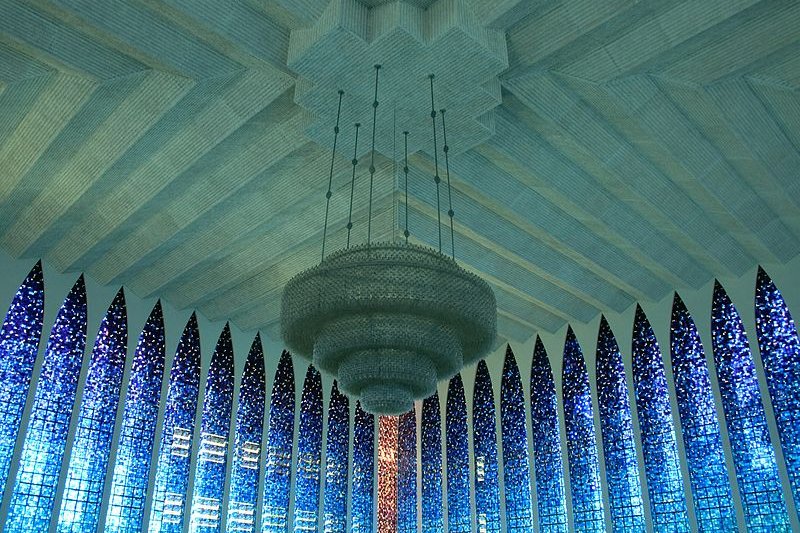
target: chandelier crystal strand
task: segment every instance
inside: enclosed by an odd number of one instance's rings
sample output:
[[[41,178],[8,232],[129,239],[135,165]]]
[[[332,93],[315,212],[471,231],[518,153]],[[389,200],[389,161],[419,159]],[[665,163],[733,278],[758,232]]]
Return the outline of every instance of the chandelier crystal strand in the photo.
[[[350,196],[349,211],[347,229],[347,242],[346,247],[349,248],[350,244],[351,231],[353,226],[352,221],[352,216],[354,196],[354,188],[356,173],[356,167],[358,163],[357,153],[358,147],[358,135],[360,126],[360,123],[355,123],[355,129],[354,152],[353,158],[351,162],[352,166],[351,191]]]
[[[441,254],[442,248],[441,221],[440,192],[440,177],[438,173],[438,153],[437,142],[436,117],[436,112],[434,102],[434,74],[429,74],[430,84],[431,106],[431,111],[430,115],[432,120],[433,137],[434,159],[435,170],[434,181],[436,185],[437,213],[438,245],[438,250]]]
[[[370,177],[368,215],[367,242],[368,246],[371,242],[371,226],[372,212],[373,190],[373,186],[375,170],[374,162],[375,160],[375,149],[376,127],[377,110],[379,103],[377,98],[378,94],[378,83],[379,73],[381,66],[379,63],[374,66],[375,70],[374,99],[372,105],[373,109],[372,129],[371,150],[371,155],[369,171]]]
[[[323,261],[325,257],[325,251],[327,232],[327,228],[329,217],[329,208],[332,195],[332,182],[338,136],[340,130],[339,125],[341,113],[342,101],[344,93],[344,90],[338,90],[338,96],[339,94],[336,123],[334,129],[334,137],[329,176],[328,186],[326,194],[326,204],[323,236],[321,257]]]
[[[403,169],[405,181],[405,205],[404,209],[405,225],[404,235],[406,244],[408,244],[409,234],[410,236],[408,221],[408,175],[409,171],[408,162],[408,138],[409,132],[407,131],[403,131],[404,139],[404,167]]]
[[[455,260],[454,241],[454,211],[452,205],[451,183],[450,179],[449,162],[449,147],[447,140],[445,118],[446,109],[441,109],[440,111],[442,123],[443,139],[444,144],[443,149],[445,161],[447,185],[448,201],[448,215],[450,222],[451,250],[451,257]]]

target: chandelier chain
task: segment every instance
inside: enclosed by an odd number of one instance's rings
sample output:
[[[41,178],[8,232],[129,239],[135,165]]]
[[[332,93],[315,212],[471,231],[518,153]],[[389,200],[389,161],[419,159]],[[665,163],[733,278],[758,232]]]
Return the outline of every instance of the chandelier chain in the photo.
[[[451,185],[449,165],[449,146],[447,142],[445,115],[446,109],[440,109],[443,135],[443,149],[445,160],[448,200],[448,216],[450,220],[451,253],[451,257],[455,260],[454,241],[454,211],[452,205],[452,200]]]
[[[409,171],[408,162],[408,138],[409,132],[407,131],[403,131],[404,139],[404,165],[403,169],[405,181],[405,202],[404,206],[405,224],[405,228],[404,235],[406,244],[408,244],[409,234],[410,236],[408,220],[408,175]]]
[[[323,235],[321,256],[323,261],[325,257],[325,252],[330,202],[332,195],[332,183],[336,153],[337,142],[340,129],[339,127],[344,91],[340,89],[338,92],[339,98],[338,103],[336,123],[334,129],[334,137],[329,176],[328,186],[326,194],[326,203]]]
[[[436,113],[434,102],[434,74],[429,74],[430,84],[431,108],[430,117],[431,115],[433,133],[434,163],[434,181],[436,185],[437,218],[438,240],[438,250],[441,254],[442,248],[441,221],[440,190],[440,182],[441,180],[438,171],[438,151],[437,144]]]
[[[355,129],[354,152],[353,158],[351,162],[352,164],[352,170],[351,187],[349,208],[348,223],[346,227],[347,229],[347,243],[345,247],[350,248],[351,232],[353,226],[352,218],[354,195],[354,188],[356,173],[356,169],[358,162],[357,153],[358,155],[358,139],[359,129],[361,125],[360,123],[355,123]]]
[[[376,128],[377,109],[379,104],[378,97],[378,87],[379,73],[381,66],[379,63],[374,66],[375,70],[374,99],[372,105],[373,109],[372,128],[371,150],[371,154],[369,170],[370,178],[369,193],[368,216],[367,239],[367,244],[371,244],[371,228],[372,214],[373,192],[373,188],[375,169],[375,150]]]

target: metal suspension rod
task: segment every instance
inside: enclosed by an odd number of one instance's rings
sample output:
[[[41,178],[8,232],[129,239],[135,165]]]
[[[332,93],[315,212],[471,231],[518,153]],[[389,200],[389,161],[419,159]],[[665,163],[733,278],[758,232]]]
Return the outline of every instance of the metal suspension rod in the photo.
[[[436,112],[434,102],[434,74],[429,74],[430,84],[431,106],[431,114],[433,134],[434,159],[435,169],[434,181],[436,185],[437,213],[438,245],[438,250],[441,254],[442,246],[441,223],[440,190],[440,182],[441,180],[438,171],[438,150],[437,145]]]
[[[403,169],[405,180],[405,206],[404,210],[405,222],[405,228],[404,235],[406,244],[408,244],[409,234],[410,236],[408,221],[408,176],[409,172],[408,161],[408,138],[409,132],[407,131],[403,131],[404,139],[404,165]]]
[[[336,123],[334,129],[334,137],[329,176],[329,180],[326,195],[326,204],[323,235],[322,246],[321,260],[324,260],[325,256],[325,251],[327,232],[327,228],[329,217],[329,208],[332,195],[332,182],[338,136],[340,130],[339,125],[341,113],[342,101],[344,93],[343,89],[338,91],[339,95]]]
[[[371,226],[372,214],[373,192],[373,188],[375,169],[374,163],[375,157],[376,120],[377,114],[377,110],[379,103],[377,98],[378,94],[378,83],[379,73],[381,66],[379,63],[374,66],[375,70],[374,101],[372,105],[373,109],[372,128],[371,151],[371,155],[369,171],[370,177],[368,215],[367,242],[368,246],[371,242]]]
[[[445,115],[445,109],[440,110],[442,120],[443,140],[444,144],[443,149],[445,160],[447,185],[448,201],[448,215],[450,220],[451,254],[452,258],[455,259],[454,244],[454,213],[452,205],[452,198],[449,165],[449,146],[447,142]]]
[[[357,155],[358,151],[358,135],[361,124],[359,123],[355,123],[355,130],[354,153],[352,161],[352,168],[351,189],[348,220],[347,229],[347,243],[346,247],[349,248],[350,244],[351,231],[353,226],[352,222],[352,218],[354,194],[354,188],[356,173],[356,167],[358,163]]]

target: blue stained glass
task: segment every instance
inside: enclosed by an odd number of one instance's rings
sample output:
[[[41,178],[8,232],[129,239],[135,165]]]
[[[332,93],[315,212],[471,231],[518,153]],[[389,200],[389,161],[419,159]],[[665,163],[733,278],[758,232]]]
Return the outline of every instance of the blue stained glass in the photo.
[[[605,531],[602,492],[600,478],[591,393],[589,379],[582,351],[572,329],[568,327],[565,344],[562,382],[568,457],[574,525],[574,531]]]
[[[758,341],[767,384],[776,420],[777,427],[796,510],[800,520],[800,346],[796,327],[791,314],[780,292],[765,271],[759,266],[756,285],[755,307]]]
[[[397,533],[417,533],[417,427],[416,412],[412,407],[412,410],[400,416],[398,426],[398,467],[397,482],[398,486],[397,493]]]
[[[36,384],[36,389],[12,494],[8,517],[4,532],[39,532],[48,530],[52,516],[57,484],[60,473],[86,340],[87,305],[84,279],[81,275],[70,291],[60,309],[50,334],[40,374]]]
[[[352,503],[351,518],[352,522],[350,531],[358,533],[372,533],[373,529],[374,499],[373,495],[375,467],[374,461],[375,419],[374,415],[365,412],[357,401],[355,414],[353,448]]]
[[[199,390],[201,350],[196,315],[192,313],[182,333],[171,368],[156,473],[150,520],[148,531],[152,533],[179,533],[183,530],[194,430]]]
[[[58,533],[75,532],[92,533],[96,531],[99,520],[105,480],[118,405],[127,349],[127,318],[124,291],[120,288],[101,323],[95,342],[85,383],[61,502],[57,528]]]
[[[533,528],[528,443],[526,424],[525,402],[520,373],[512,349],[507,345],[501,384],[501,418],[502,452],[504,475],[506,526],[508,531],[529,531]]]
[[[233,462],[228,507],[227,532],[238,532],[255,533],[255,513],[258,496],[263,425],[265,409],[265,374],[263,350],[260,335],[256,334],[252,344],[245,365],[239,390]]]
[[[317,531],[320,487],[320,478],[323,406],[321,377],[318,371],[310,364],[305,377],[301,399],[295,488],[294,531]]]
[[[327,431],[324,506],[324,533],[345,533],[347,529],[347,505],[349,462],[350,421],[349,400],[344,394],[340,393],[336,382],[334,380],[328,410],[328,422]]]
[[[104,532],[134,533],[141,531],[148,485],[154,436],[158,412],[164,367],[164,327],[162,310],[160,301],[155,305],[144,326],[135,351],[125,403],[111,486],[110,499],[106,516]]]
[[[475,517],[477,531],[482,532],[500,531],[501,526],[500,519],[499,484],[497,456],[497,440],[495,408],[491,379],[485,360],[481,360],[478,364],[473,395],[473,438],[475,489],[476,512]]]
[[[715,365],[721,394],[723,407],[746,524],[748,531],[789,531],[788,517],[778,474],[774,450],[771,442],[764,409],[761,399],[755,365],[741,318],[722,286],[715,280],[712,308],[712,341]]]
[[[446,404],[446,451],[447,473],[447,498],[448,530],[452,533],[468,533],[472,531],[471,490],[467,417],[465,395],[461,376],[458,374],[449,381]]]
[[[437,392],[423,401],[421,417],[421,433],[422,505],[422,533],[437,533],[443,530],[442,462],[441,418],[439,397]]]
[[[645,531],[643,503],[639,475],[636,446],[634,438],[629,396],[624,364],[616,339],[605,317],[601,316],[597,345],[596,370],[600,421],[605,463],[605,471],[609,494],[609,506],[614,532]]]
[[[18,434],[22,414],[30,385],[31,375],[38,351],[43,326],[44,304],[44,282],[41,262],[37,262],[27,276],[17,291],[5,317],[0,335],[0,487],[5,487]]]
[[[201,433],[194,482],[189,533],[210,532],[217,532],[221,531],[222,504],[227,467],[228,446],[234,386],[234,355],[229,325],[226,323],[217,342],[210,364],[205,385],[202,414]]]
[[[532,361],[530,382],[533,453],[535,473],[539,530],[543,533],[567,533],[567,519],[563,463],[557,407],[557,399],[554,380],[548,356],[541,340],[537,335]]]
[[[696,325],[677,292],[673,303],[671,325],[671,359],[677,400],[698,529],[701,533],[737,530],[737,523],[733,507],[730,485],[721,440],[716,408],[703,346]]]
[[[637,304],[634,322],[632,343],[635,396],[640,431],[651,513],[654,531],[689,531],[685,496],[664,366],[660,348],[651,326],[641,307]]]
[[[284,351],[278,364],[272,388],[270,401],[266,451],[264,499],[262,517],[262,533],[284,533],[288,526],[289,491],[291,482],[292,452],[294,433],[295,405],[295,384],[292,360],[289,352]]]

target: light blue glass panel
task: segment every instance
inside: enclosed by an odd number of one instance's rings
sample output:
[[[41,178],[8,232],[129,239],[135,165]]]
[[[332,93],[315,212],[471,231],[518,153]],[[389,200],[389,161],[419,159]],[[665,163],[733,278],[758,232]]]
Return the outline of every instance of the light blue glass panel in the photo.
[[[655,531],[689,531],[686,505],[666,377],[660,348],[651,326],[641,307],[637,304],[634,322],[632,343],[635,396],[642,446],[652,522]]]
[[[398,455],[397,466],[398,470],[397,479],[398,486],[397,493],[397,533],[417,533],[417,427],[416,412],[413,407],[412,410],[400,416],[398,424]],[[439,477],[441,481],[441,472]]]
[[[48,530],[52,516],[57,484],[60,473],[86,340],[87,305],[84,279],[81,275],[70,291],[59,311],[49,337],[41,372],[36,383],[36,390],[21,453],[19,467],[13,489],[9,511],[4,532],[40,532]]]
[[[171,368],[159,451],[148,533],[181,533],[183,529],[193,441],[199,389],[201,352],[196,314],[192,313],[182,333]]]
[[[95,533],[100,517],[100,512],[118,404],[127,348],[127,319],[124,292],[120,288],[101,323],[91,355],[90,364],[83,389],[82,398],[61,501],[57,527],[58,533],[75,532]]]
[[[696,325],[677,292],[674,297],[671,322],[671,359],[677,400],[698,529],[702,532],[736,531],[738,527],[733,507],[731,491],[720,434],[720,428],[704,350]]]
[[[800,344],[795,323],[782,295],[766,272],[759,266],[757,277],[755,307],[758,340],[768,388],[776,420],[777,427],[796,510],[800,520]]]
[[[596,368],[599,413],[605,463],[605,472],[609,495],[609,506],[614,532],[645,532],[644,510],[639,475],[636,446],[634,440],[630,402],[623,359],[614,335],[605,317],[601,316],[597,343]]]
[[[28,393],[33,368],[38,351],[43,326],[44,304],[44,282],[41,262],[37,262],[18,289],[6,314],[0,334],[0,487],[5,487],[18,434],[22,414]]]
[[[441,418],[439,397],[437,391],[423,401],[421,417],[421,432],[422,506],[422,533],[437,533],[443,530],[442,462]]]
[[[715,280],[712,309],[712,341],[715,365],[722,399],[723,408],[748,532],[789,531],[788,515],[778,474],[774,450],[771,442],[754,362],[745,330],[739,314],[721,284]]]
[[[234,382],[234,355],[229,325],[226,323],[217,342],[210,364],[205,385],[202,414],[201,432],[195,474],[189,529],[190,533],[217,533],[221,530],[223,498],[227,467],[227,460]]]
[[[324,505],[324,533],[345,533],[347,529],[347,506],[349,463],[350,422],[349,399],[344,394],[340,393],[336,382],[334,380],[328,410],[328,422],[327,431]]]
[[[288,526],[289,491],[291,482],[292,452],[294,433],[295,397],[295,384],[292,360],[289,352],[283,351],[275,376],[271,393],[267,434],[264,498],[262,516],[262,533],[286,533]]]
[[[236,532],[255,533],[255,519],[260,472],[262,437],[266,395],[264,357],[260,334],[256,334],[252,344],[245,365],[239,390],[233,463],[228,503],[227,532]]]
[[[320,477],[323,405],[321,375],[313,366],[309,365],[304,381],[301,399],[295,488],[294,529],[296,531],[317,531],[320,487]]]
[[[154,436],[158,412],[164,367],[165,346],[162,308],[159,300],[155,305],[144,326],[135,351],[125,403],[111,487],[109,503],[105,521],[104,533],[132,533],[141,531],[148,486]]]
[[[565,344],[562,382],[567,446],[574,526],[575,531],[584,532],[605,531],[603,501],[598,462],[598,454],[595,434],[593,409],[589,379],[582,351],[572,329],[568,327]]]
[[[372,533],[373,529],[374,501],[373,492],[374,488],[375,468],[374,458],[375,452],[375,418],[372,414],[365,412],[357,401],[355,414],[353,448],[353,464],[351,526],[351,532],[358,533]]]
[[[557,407],[557,399],[554,380],[548,356],[541,340],[537,335],[532,360],[530,382],[533,455],[535,473],[539,529],[540,533],[567,533],[567,524],[566,500],[564,485],[564,473]]]
[[[447,472],[447,500],[448,532],[453,533],[468,533],[472,531],[471,490],[467,417],[465,395],[461,375],[457,374],[449,381],[446,404],[446,450]]]
[[[476,512],[475,516],[476,530],[480,532],[492,532],[501,530],[500,515],[499,484],[497,454],[497,440],[495,407],[490,374],[485,361],[481,360],[478,364],[473,395],[473,444]]]

